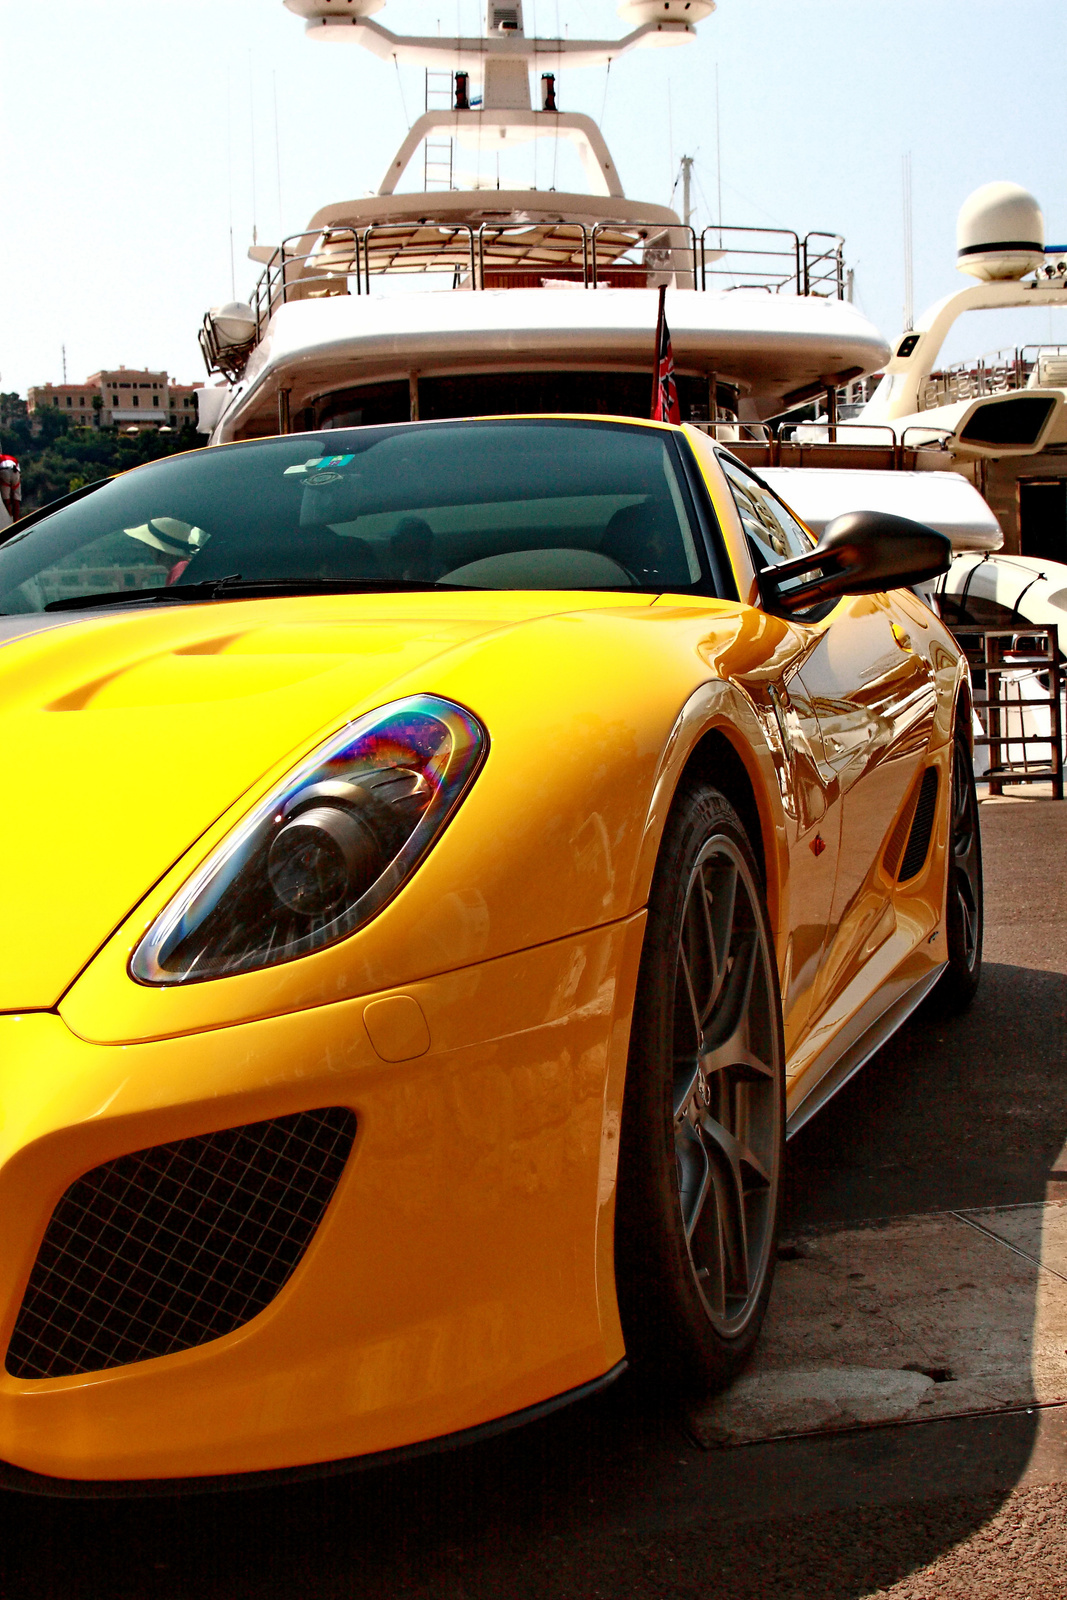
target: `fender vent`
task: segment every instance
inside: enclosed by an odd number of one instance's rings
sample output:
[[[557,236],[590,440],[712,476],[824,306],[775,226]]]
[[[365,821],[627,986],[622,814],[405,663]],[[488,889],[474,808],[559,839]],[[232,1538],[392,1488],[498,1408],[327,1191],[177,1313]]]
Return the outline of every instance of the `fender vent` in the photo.
[[[914,814],[921,780],[912,787],[906,803],[895,824],[883,857],[884,869],[890,878],[895,879]]]
[[[928,767],[923,775],[907,844],[899,870],[898,881],[904,882],[916,876],[922,868],[926,861],[935,818],[938,792],[938,773],[936,767]]]
[[[106,1369],[194,1347],[233,1331],[254,1317],[279,1293],[302,1257],[331,1200],[353,1144],[357,1119],[347,1107],[328,1107],[148,1148],[101,1165],[73,1182],[54,1210],[30,1278],[7,1353],[6,1371],[21,1379],[56,1377]]]

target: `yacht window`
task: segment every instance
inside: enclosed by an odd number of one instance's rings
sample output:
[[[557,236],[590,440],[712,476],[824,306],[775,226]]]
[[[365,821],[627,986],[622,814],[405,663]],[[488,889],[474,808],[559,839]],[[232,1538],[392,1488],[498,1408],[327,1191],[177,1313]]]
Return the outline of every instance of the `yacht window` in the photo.
[[[728,482],[751,548],[753,560],[758,568],[774,565],[808,553],[815,545],[810,535],[777,497],[739,464],[720,453],[719,460]]]
[[[108,482],[0,544],[0,613],[34,611],[78,596],[216,582],[239,574],[244,583],[331,583],[380,586],[441,583],[492,589],[567,589],[715,593],[711,555],[693,521],[675,435],[645,426],[539,418],[366,427],[261,440],[167,458]]]

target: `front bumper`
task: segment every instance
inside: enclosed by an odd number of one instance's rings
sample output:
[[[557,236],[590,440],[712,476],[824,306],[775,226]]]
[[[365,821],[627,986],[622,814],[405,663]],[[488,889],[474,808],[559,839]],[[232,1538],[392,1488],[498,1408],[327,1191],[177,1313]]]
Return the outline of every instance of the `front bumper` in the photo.
[[[613,1213],[618,1136],[630,1019],[644,920],[640,915],[602,929],[409,985],[403,993],[421,1007],[429,1032],[371,1024],[374,1046],[363,1013],[380,995],[177,1038],[122,1046],[84,1042],[52,1012],[0,1016],[0,1214],[5,1218],[0,1273],[0,1346],[6,1351],[30,1273],[54,1207],[75,1177],[131,1151],[324,1105],[350,1106],[358,1118],[354,1148],[328,1210],[294,1275],[266,1309],[231,1333],[177,1353],[69,1377],[26,1380],[0,1372],[0,1459],[29,1472],[79,1480],[169,1479],[269,1471],[399,1449],[480,1426],[591,1383],[624,1356],[613,1278]]]

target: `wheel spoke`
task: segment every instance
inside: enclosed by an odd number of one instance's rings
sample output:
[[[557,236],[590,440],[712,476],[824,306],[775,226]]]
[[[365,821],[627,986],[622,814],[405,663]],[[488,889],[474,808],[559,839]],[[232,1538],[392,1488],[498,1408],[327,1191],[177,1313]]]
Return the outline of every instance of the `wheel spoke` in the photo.
[[[755,933],[747,933],[739,939],[729,972],[720,990],[718,1011],[713,1024],[704,1028],[703,1046],[705,1053],[715,1050],[721,1038],[734,1034],[740,1026],[748,1011],[757,964],[761,954]]]
[[[692,977],[688,960],[684,949],[679,950],[679,963],[684,985],[684,992],[687,999],[692,1020],[695,1040],[699,1041],[702,1033],[702,1020],[701,1009],[697,1001]]]
[[[715,954],[715,984],[711,1000],[712,1005],[716,1002],[727,971],[727,963],[732,943],[737,895],[738,875],[734,863],[723,863],[718,867],[713,884],[709,891],[706,870],[701,873],[702,899],[708,927],[708,935]]]
[[[751,1150],[720,1123],[709,1117],[703,1117],[701,1121],[701,1129],[706,1139],[710,1139],[721,1154],[734,1177],[738,1193],[746,1190],[742,1168],[747,1167],[754,1172],[764,1185],[769,1185],[772,1180],[771,1174]]]
[[[699,1065],[705,1075],[731,1070],[737,1072],[743,1077],[750,1074],[769,1079],[774,1079],[776,1069],[772,1063],[765,1060],[751,1049],[744,1036],[748,1030],[742,1024],[726,1039],[701,1055]]]
[[[679,1170],[679,1189],[682,1202],[683,1218],[687,1238],[691,1235],[701,1215],[710,1187],[710,1165],[706,1147],[692,1124],[686,1122],[684,1134],[676,1142],[676,1152]]]

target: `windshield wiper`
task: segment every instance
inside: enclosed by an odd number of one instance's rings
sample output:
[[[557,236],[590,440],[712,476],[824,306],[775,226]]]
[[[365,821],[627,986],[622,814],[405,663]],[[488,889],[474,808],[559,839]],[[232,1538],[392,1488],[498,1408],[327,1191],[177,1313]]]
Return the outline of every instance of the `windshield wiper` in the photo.
[[[303,595],[446,590],[477,590],[484,586],[402,578],[282,581],[246,579],[237,575],[191,584],[134,590],[112,591],[60,599],[46,604],[42,610],[49,612],[139,604],[145,602],[196,602],[242,598],[299,596]]]

